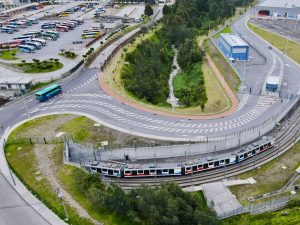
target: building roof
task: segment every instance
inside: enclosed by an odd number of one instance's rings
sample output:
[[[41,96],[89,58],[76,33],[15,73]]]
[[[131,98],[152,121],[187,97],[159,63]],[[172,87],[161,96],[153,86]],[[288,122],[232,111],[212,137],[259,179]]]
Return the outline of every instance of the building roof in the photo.
[[[267,78],[267,82],[265,83],[273,85],[278,85],[280,80],[280,78],[276,76],[270,76]]]
[[[249,46],[242,38],[235,34],[232,34],[227,33],[219,35],[231,46]]]
[[[259,6],[264,7],[274,7],[289,8],[300,7],[300,0],[266,0],[260,4],[259,5]]]
[[[7,77],[3,78],[0,78],[0,84],[27,84],[31,82],[32,80],[32,78],[28,77]]]

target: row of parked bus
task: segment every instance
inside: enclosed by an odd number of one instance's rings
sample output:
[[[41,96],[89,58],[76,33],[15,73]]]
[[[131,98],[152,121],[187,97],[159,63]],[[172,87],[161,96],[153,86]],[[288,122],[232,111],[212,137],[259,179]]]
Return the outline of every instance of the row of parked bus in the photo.
[[[56,31],[65,32],[67,32],[74,29],[79,25],[83,24],[84,22],[84,20],[80,18],[76,19],[73,19],[68,21],[60,22],[62,21],[57,21],[45,23],[41,25],[41,28],[44,29],[56,29]]]
[[[92,38],[96,38],[100,36],[101,34],[101,29],[98,27],[91,27],[93,28],[83,30],[82,35],[81,33],[81,38],[85,39]]]
[[[2,23],[1,28],[1,32],[12,34],[15,32],[19,31],[19,29],[23,29],[29,27],[27,26],[32,26],[34,24],[38,24],[39,22],[39,20],[35,19],[27,19],[19,20],[15,18],[6,21]]]

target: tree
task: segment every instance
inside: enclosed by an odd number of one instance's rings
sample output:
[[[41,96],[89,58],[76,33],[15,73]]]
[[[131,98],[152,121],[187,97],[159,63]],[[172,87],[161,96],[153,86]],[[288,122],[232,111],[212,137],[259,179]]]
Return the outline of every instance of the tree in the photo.
[[[144,14],[148,16],[149,16],[153,15],[153,11],[154,13],[152,6],[150,4],[146,4],[145,7]]]
[[[164,16],[165,15],[166,15],[170,13],[170,7],[169,6],[165,4],[162,10]]]

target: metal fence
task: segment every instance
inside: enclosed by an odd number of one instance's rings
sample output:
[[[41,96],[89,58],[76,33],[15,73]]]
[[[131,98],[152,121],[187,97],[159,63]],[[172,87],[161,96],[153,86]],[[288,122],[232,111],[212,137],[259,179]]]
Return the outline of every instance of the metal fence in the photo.
[[[283,208],[287,206],[288,202],[295,196],[290,195],[289,196],[279,197],[281,198],[274,199],[264,202],[256,204],[251,204],[242,208],[240,208],[236,210],[231,211],[227,213],[221,214],[218,215],[218,219],[223,219],[227,218],[244,213],[249,213],[253,215],[259,214],[267,212],[275,211]]]

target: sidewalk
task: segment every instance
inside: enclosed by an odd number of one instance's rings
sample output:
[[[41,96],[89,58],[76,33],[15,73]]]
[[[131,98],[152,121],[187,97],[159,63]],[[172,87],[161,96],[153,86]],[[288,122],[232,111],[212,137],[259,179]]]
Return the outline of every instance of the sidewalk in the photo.
[[[16,189],[15,190],[24,201],[34,210],[35,210],[37,216],[40,216],[46,220],[49,224],[58,225],[63,225],[67,224],[63,221],[55,214],[30,192],[24,185],[10,170],[7,163],[3,147],[4,145],[4,140],[6,140],[10,134],[20,123],[19,123],[14,126],[8,130],[6,130],[4,134],[0,140],[0,171],[4,176],[10,183],[12,188]],[[30,221],[27,221],[27,224],[30,224]],[[21,123],[22,123],[26,121],[26,120],[22,122]]]

